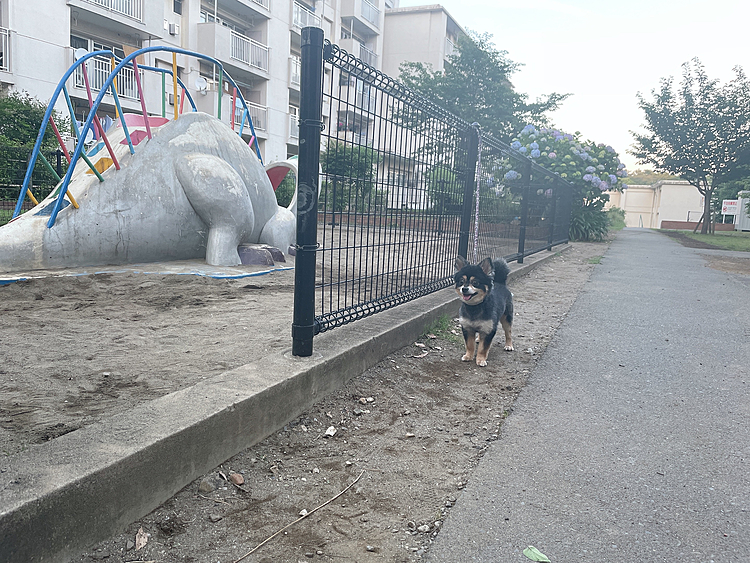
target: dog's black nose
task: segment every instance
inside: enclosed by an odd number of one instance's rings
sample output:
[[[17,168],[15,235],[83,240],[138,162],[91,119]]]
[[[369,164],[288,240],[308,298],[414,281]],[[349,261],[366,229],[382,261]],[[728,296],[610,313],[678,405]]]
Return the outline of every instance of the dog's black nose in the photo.
[[[465,294],[469,294],[471,292],[469,288],[467,287],[462,287],[461,291]]]

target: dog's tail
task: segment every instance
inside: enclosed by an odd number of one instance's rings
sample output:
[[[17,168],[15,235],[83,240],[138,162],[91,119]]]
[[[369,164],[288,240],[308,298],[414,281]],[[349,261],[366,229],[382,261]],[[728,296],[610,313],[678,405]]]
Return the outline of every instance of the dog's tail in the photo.
[[[506,283],[508,276],[510,272],[510,269],[506,261],[502,258],[498,259],[494,259],[493,262],[494,275],[493,279],[495,283],[504,284]]]

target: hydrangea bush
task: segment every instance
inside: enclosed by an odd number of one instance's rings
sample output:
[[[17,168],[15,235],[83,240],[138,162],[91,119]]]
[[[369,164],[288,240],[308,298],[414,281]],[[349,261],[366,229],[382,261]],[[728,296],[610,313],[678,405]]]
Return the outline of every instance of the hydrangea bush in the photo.
[[[607,232],[607,221],[604,206],[609,199],[608,190],[622,191],[623,186],[622,179],[628,176],[625,165],[621,163],[616,152],[612,147],[587,141],[581,141],[579,135],[571,135],[555,129],[543,128],[527,125],[511,143],[513,149],[566,180],[574,186],[570,234],[571,240],[602,240]],[[506,165],[504,180],[511,185],[522,183],[523,178],[520,164],[513,163],[512,158]]]

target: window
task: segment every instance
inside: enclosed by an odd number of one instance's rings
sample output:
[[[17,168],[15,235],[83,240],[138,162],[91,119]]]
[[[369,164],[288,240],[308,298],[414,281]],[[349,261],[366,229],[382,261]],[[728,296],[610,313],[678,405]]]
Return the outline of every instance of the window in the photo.
[[[184,0],[173,0],[173,11],[175,14],[182,15],[183,1]]]

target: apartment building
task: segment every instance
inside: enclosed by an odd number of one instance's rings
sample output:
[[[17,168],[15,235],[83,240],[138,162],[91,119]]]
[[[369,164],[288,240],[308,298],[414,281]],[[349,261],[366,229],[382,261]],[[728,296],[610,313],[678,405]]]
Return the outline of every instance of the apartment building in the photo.
[[[441,5],[426,5],[413,7],[395,8],[386,11],[383,38],[384,44],[382,62],[382,71],[392,77],[399,77],[399,65],[405,61],[423,63],[429,65],[436,71],[443,71],[446,60],[454,51],[458,37],[466,35],[465,31]]]
[[[74,61],[76,50],[111,50],[120,58],[140,48],[161,45],[179,47],[216,58],[234,79],[248,104],[264,161],[280,160],[298,152],[297,118],[299,107],[301,29],[306,26],[320,26],[328,39],[377,68],[382,68],[383,34],[386,10],[399,6],[397,0],[34,0],[0,0],[0,88],[24,91],[43,101],[50,99],[59,80]],[[183,81],[200,110],[216,114],[219,81],[213,64],[180,53],[177,57],[178,76]],[[180,98],[174,99],[171,77],[146,72],[142,83],[148,113],[171,115]],[[89,111],[83,72],[70,76],[67,86],[77,119],[83,121]],[[118,84],[118,95],[125,111],[141,111],[141,101],[134,80],[126,72]],[[88,75],[95,96],[111,69],[113,60],[103,57],[88,62]],[[139,64],[172,69],[171,53],[147,53]],[[231,97],[228,82],[223,81],[222,116],[231,114]],[[102,111],[114,114],[114,101],[109,94],[104,97]],[[56,108],[67,115],[68,109],[62,96]],[[238,124],[242,116],[239,110],[234,118]]]

